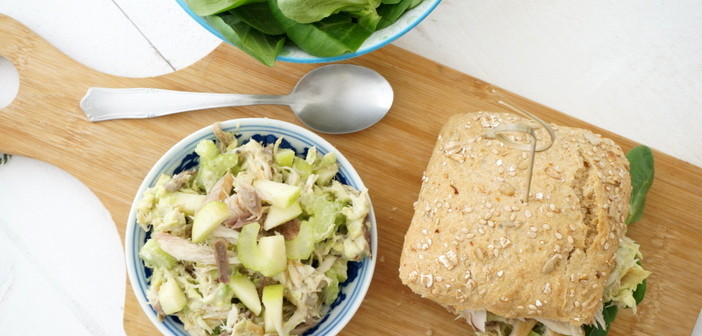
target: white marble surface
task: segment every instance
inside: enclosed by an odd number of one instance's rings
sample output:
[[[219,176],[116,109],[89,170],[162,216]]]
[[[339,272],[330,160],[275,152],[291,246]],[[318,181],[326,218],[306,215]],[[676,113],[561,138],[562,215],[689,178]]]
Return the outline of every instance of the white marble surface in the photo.
[[[444,0],[430,17],[394,44],[446,65],[699,166],[702,160],[702,2],[689,0],[671,2],[622,0],[605,2],[536,0],[527,2],[464,0]],[[15,157],[0,168],[0,334],[41,334],[42,329],[57,335],[92,334],[123,334],[121,316],[123,308],[124,278],[122,251],[112,220],[94,195],[79,181],[54,167],[21,157]],[[159,76],[189,66],[216,48],[220,42],[191,20],[173,0],[0,0],[0,12],[19,20],[73,58],[95,69],[112,74],[131,77]],[[42,315],[62,323],[36,324],[36,306],[29,304],[42,298],[57,310]],[[104,287],[111,288],[110,296],[101,305],[89,301]],[[87,255],[78,246],[89,247],[99,242],[104,243],[99,255]],[[75,264],[86,257],[84,268]]]

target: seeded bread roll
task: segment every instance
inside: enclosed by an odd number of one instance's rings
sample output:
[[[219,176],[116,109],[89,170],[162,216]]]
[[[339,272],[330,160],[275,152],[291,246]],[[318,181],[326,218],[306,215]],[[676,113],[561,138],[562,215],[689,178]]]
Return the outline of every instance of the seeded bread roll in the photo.
[[[488,129],[504,123],[532,123],[513,114],[479,112],[456,115],[450,118],[440,133],[424,176],[418,200],[414,206],[415,213],[405,237],[400,266],[400,279],[415,292],[456,312],[485,310],[507,318],[525,318],[546,319],[568,323],[574,326],[592,323],[596,312],[602,304],[605,281],[615,265],[615,253],[626,231],[625,220],[629,205],[630,180],[628,162],[621,149],[611,140],[582,129],[555,126],[556,140],[550,149],[536,154],[530,197],[527,204],[521,201],[527,184],[528,153],[508,146],[486,136]],[[540,143],[548,141],[548,134],[534,123]]]

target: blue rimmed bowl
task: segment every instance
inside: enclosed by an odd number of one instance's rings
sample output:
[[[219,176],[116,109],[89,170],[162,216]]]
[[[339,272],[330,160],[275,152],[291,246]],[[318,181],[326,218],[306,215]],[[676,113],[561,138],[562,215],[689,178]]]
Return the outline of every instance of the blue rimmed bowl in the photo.
[[[323,63],[341,61],[363,55],[373,51],[391,43],[411,30],[429,15],[439,3],[442,0],[423,0],[420,4],[405,13],[393,24],[383,29],[376,31],[354,52],[332,57],[319,57],[311,55],[307,53],[295,46],[286,44],[276,60],[295,63]],[[196,21],[203,27],[223,41],[231,44],[221,33],[204,19],[193,12],[188,6],[185,0],[176,0],[179,5]]]
[[[136,220],[137,203],[147,188],[152,187],[161,174],[173,174],[198,164],[194,150],[199,141],[205,139],[214,139],[211,127],[206,127],[189,135],[172,147],[156,162],[143,181],[137,192],[129,214],[125,239],[126,261],[129,279],[141,308],[156,327],[165,335],[188,335],[180,321],[172,316],[168,316],[160,322],[156,312],[149,304],[145,294],[149,285],[148,278],[151,273],[137,254],[148,237],[148,233],[141,229]],[[319,136],[302,127],[282,121],[264,118],[245,118],[226,121],[219,123],[222,129],[236,134],[240,142],[253,139],[266,144],[275,142],[279,137],[283,137],[284,143],[299,154],[306,153],[307,149],[314,147],[321,153],[335,152],[339,166],[338,180],[359,189],[365,188],[360,177],[351,164],[336,148]],[[368,216],[371,224],[371,251],[374,257],[365,259],[359,262],[349,262],[349,279],[340,286],[340,295],[334,303],[326,307],[325,315],[318,325],[304,333],[305,336],[337,335],[351,319],[361,304],[370,285],[376,262],[375,255],[377,251],[377,228],[372,205]]]

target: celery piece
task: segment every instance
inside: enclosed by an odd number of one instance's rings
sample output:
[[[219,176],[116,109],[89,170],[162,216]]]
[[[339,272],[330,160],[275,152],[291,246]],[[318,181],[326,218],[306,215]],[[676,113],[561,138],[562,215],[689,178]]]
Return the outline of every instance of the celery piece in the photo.
[[[159,303],[164,313],[167,315],[173,314],[180,311],[184,308],[187,303],[187,299],[184,293],[175,280],[171,279],[162,284],[158,291],[158,295]]]
[[[251,223],[242,227],[237,243],[237,248],[238,256],[243,265],[248,268],[259,272],[265,276],[272,276],[284,270],[287,266],[287,262],[285,241],[282,235],[269,236],[260,238],[257,243],[257,238],[260,227],[259,223]]]
[[[199,156],[201,161],[204,160],[211,160],[217,157],[220,153],[220,152],[214,141],[210,140],[201,140],[196,146],[195,151]]]
[[[338,172],[339,168],[338,164],[336,161],[336,156],[334,152],[330,152],[324,155],[315,169],[315,173],[319,176],[316,182],[317,185],[323,186],[329,184]]]
[[[208,193],[218,180],[238,164],[238,156],[234,153],[223,153],[211,159],[205,159],[201,158],[196,180]]]
[[[149,239],[139,251],[139,256],[144,260],[147,267],[151,268],[160,267],[164,267],[169,269],[173,267],[176,263],[176,259],[162,249],[158,243],[155,239]]]
[[[296,156],[293,161],[293,165],[292,166],[298,173],[303,181],[307,179],[313,172],[313,166],[304,159],[301,158]]]
[[[269,230],[273,228],[289,221],[296,218],[301,214],[302,214],[302,210],[298,201],[294,201],[290,206],[284,208],[273,205],[270,207],[263,226],[265,230]]]
[[[262,297],[263,305],[265,306],[264,317],[265,331],[271,333],[276,332],[280,335],[285,335],[283,328],[283,313],[282,309],[283,303],[284,286],[280,284],[265,286],[263,290]]]
[[[226,204],[221,201],[211,201],[202,206],[202,207],[195,215],[192,228],[192,243],[202,243],[212,231],[226,219],[230,216],[230,211]]]
[[[334,275],[340,282],[346,281],[348,277],[347,272],[348,274],[348,260],[342,258],[338,258],[335,262],[333,266],[327,271],[330,275]]]
[[[312,200],[308,211],[311,215],[309,221],[313,223],[315,238],[315,243],[331,237],[334,233],[337,225],[337,219],[341,212],[341,206],[337,203],[326,199],[322,194]]]
[[[331,268],[325,272],[325,276],[327,276],[330,280],[329,284],[323,290],[323,299],[325,304],[330,304],[334,302],[338,296],[340,291],[339,284],[347,279],[347,260],[340,258],[335,261],[335,262]]]
[[[340,292],[339,285],[339,281],[336,279],[330,278],[330,280],[326,287],[325,286],[322,292],[323,303],[328,305],[334,302],[338,296]]]
[[[289,241],[286,241],[286,248],[287,258],[293,260],[297,259],[304,260],[309,258],[314,249],[314,233],[313,224],[308,221],[302,221],[300,225],[300,229],[296,237]]]
[[[230,279],[229,285],[237,298],[252,312],[257,316],[261,313],[262,308],[261,303],[255,284],[246,276],[242,274],[237,274]]]

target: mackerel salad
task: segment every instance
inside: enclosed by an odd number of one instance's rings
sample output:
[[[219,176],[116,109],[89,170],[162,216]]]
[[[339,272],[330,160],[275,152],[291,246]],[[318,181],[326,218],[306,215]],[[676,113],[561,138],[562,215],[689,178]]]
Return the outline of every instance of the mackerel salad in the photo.
[[[314,327],[324,316],[325,308],[337,299],[341,284],[346,281],[349,262],[359,261],[370,256],[370,201],[366,190],[358,190],[339,181],[336,177],[339,167],[333,152],[323,155],[312,146],[303,158],[290,149],[281,147],[282,137],[272,144],[264,145],[254,140],[240,144],[233,133],[224,132],[215,124],[214,131],[217,141],[201,140],[195,150],[200,162],[197,168],[159,177],[154,186],[146,190],[138,203],[137,222],[150,235],[138,254],[151,271],[147,299],[160,316],[175,315],[191,335],[299,335]]]

